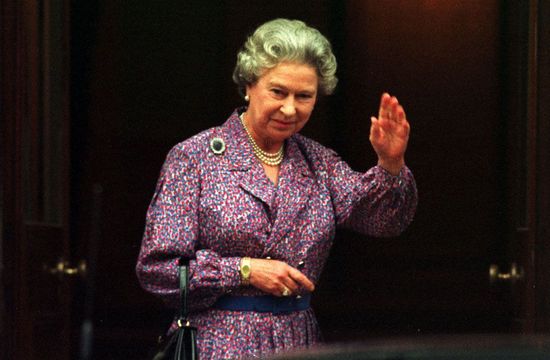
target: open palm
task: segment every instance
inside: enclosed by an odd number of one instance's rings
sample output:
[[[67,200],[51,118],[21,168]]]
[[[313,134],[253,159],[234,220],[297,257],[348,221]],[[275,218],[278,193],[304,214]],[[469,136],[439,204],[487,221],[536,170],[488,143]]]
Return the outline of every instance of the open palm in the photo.
[[[410,130],[410,126],[406,118],[403,107],[398,102],[397,98],[386,93],[384,93],[381,98],[378,118],[374,117],[371,118],[371,126],[369,139],[374,149],[378,156],[378,165],[384,168],[396,176],[404,164],[404,157],[408,142]]]

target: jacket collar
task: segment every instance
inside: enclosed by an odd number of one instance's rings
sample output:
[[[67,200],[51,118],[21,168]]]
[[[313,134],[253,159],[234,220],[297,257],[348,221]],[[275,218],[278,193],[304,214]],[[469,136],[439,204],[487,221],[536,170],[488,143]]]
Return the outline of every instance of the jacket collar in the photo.
[[[259,165],[252,148],[245,130],[242,125],[238,115],[247,109],[243,107],[235,110],[221,128],[228,145],[226,150],[227,152],[226,158],[228,167],[232,170],[237,171],[245,171],[249,170],[256,165]],[[304,176],[309,177],[312,175],[295,134],[285,142],[285,154],[281,168],[281,175],[300,178]],[[264,170],[259,166],[260,169]]]
[[[255,159],[253,151],[248,139],[246,132],[238,116],[247,109],[245,107],[236,109],[222,126],[222,130],[225,136],[228,145],[226,150],[227,152],[228,167],[232,170],[237,171],[245,171],[249,170],[253,167]]]

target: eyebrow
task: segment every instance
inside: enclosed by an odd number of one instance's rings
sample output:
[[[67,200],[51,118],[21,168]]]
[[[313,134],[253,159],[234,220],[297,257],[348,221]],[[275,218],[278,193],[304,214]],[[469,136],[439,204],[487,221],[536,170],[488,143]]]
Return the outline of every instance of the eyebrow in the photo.
[[[283,89],[288,90],[288,87],[276,81],[270,81],[268,84],[268,86],[272,87],[271,86],[283,88]],[[316,93],[316,89],[312,87],[313,88],[307,88],[297,91],[297,93],[307,93],[312,94],[312,95]]]

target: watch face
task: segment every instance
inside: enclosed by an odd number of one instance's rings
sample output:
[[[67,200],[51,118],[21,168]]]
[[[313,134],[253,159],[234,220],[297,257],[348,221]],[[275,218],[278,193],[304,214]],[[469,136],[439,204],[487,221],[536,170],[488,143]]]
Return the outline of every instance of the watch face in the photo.
[[[241,271],[243,275],[248,276],[250,273],[250,266],[248,265],[243,265],[241,269]]]

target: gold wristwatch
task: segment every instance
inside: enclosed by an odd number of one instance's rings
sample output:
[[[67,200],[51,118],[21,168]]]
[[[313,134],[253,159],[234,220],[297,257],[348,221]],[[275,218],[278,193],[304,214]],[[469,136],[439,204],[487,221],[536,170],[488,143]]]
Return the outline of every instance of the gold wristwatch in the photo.
[[[250,274],[251,270],[250,263],[250,258],[248,257],[242,257],[240,263],[240,269],[241,281],[242,285],[249,285],[250,283]]]

